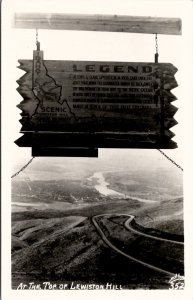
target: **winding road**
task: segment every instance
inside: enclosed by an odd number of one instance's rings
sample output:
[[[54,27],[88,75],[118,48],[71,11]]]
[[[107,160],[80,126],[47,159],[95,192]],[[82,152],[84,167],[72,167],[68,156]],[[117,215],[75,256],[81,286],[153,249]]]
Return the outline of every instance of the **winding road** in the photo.
[[[165,241],[171,243],[183,244],[183,242],[180,242],[163,238],[150,235],[146,234],[132,228],[130,222],[135,218],[133,215],[121,214],[100,214],[102,215],[97,215],[92,217],[92,221],[94,225],[102,239],[106,244],[108,246],[115,251],[120,254],[144,266],[152,269],[161,273],[167,274],[167,275],[171,276],[176,275],[173,273],[163,269],[147,263],[141,260],[135,258],[125,253],[112,244],[105,235],[105,234],[102,230],[98,222],[97,223],[97,218],[103,217],[122,216],[126,216],[129,218],[128,219],[124,224],[127,229],[133,232],[143,236],[148,237],[152,239],[160,240]]]
[[[132,220],[134,220],[135,217],[131,215],[127,215],[130,217],[125,223],[125,227],[129,230],[134,233],[136,233],[143,236],[157,240],[165,241],[166,242],[178,244],[183,244],[181,245],[185,244],[182,242],[168,239],[159,237],[152,235],[146,234],[137,230],[132,228],[131,224]]]

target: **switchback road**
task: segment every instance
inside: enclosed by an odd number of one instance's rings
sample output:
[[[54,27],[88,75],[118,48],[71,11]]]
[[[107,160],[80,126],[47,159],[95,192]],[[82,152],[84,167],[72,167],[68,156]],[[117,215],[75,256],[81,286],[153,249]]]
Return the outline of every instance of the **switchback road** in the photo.
[[[126,216],[129,218],[128,219],[125,223],[125,227],[129,230],[135,233],[139,234],[143,236],[152,238],[153,239],[160,240],[172,243],[184,244],[182,242],[174,241],[162,238],[156,237],[151,235],[145,234],[132,228],[130,224],[131,222],[135,217],[131,215],[123,214],[100,214],[102,215],[97,215],[92,217],[92,221],[94,225],[101,237],[105,244],[118,253],[144,266],[152,269],[161,273],[167,274],[167,275],[171,276],[176,275],[173,273],[163,269],[147,263],[141,260],[135,258],[125,253],[112,244],[105,235],[105,234],[102,230],[98,222],[97,223],[97,218],[103,217],[120,216]]]
[[[185,243],[178,241],[172,240],[160,237],[152,235],[146,234],[140,231],[133,228],[131,224],[132,220],[134,220],[135,217],[131,215],[127,215],[130,217],[125,223],[125,227],[129,230],[134,233],[136,233],[143,236],[157,240],[159,240],[171,243],[178,244],[182,244],[182,245]]]

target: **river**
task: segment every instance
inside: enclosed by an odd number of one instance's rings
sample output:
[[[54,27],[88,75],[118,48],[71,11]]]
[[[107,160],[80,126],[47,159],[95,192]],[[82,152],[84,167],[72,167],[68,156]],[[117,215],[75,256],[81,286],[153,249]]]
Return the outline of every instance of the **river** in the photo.
[[[18,202],[12,202],[12,205],[23,206],[32,206],[32,207],[36,206],[40,206],[43,204],[37,203],[32,203]]]
[[[92,176],[87,179],[87,180],[91,181],[93,179],[97,179],[97,184],[94,186],[97,191],[101,194],[105,196],[109,196],[119,198],[128,198],[142,202],[151,203],[156,202],[158,202],[154,200],[142,199],[144,198],[135,197],[125,194],[121,193],[109,188],[109,183],[107,182],[106,181],[104,177],[103,172],[95,172]]]
[[[100,193],[103,195],[108,196],[115,196],[121,198],[123,198],[124,195],[123,194],[109,188],[108,189],[109,183],[106,182],[102,172],[96,172],[87,180],[97,179],[97,184],[95,185],[95,189]]]

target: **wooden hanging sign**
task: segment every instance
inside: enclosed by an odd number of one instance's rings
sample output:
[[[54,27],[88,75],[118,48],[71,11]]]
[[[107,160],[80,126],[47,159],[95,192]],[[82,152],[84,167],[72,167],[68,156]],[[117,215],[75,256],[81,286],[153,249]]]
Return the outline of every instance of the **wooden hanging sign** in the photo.
[[[68,146],[78,146],[83,143],[83,146],[89,147],[92,140],[92,147],[114,147],[173,148],[177,145],[171,140],[172,134],[169,129],[177,123],[173,117],[177,109],[170,103],[177,98],[169,91],[178,86],[174,76],[178,68],[169,63],[111,62],[87,61],[65,61],[43,60],[43,51],[34,51],[32,60],[19,60],[19,68],[27,72],[17,81],[19,85],[18,91],[24,99],[18,106],[22,111],[20,121],[22,125],[21,132],[26,134],[35,141],[34,134],[43,136],[43,146],[52,147],[62,144],[61,140]],[[15,142],[21,146],[30,143],[24,138]],[[61,142],[56,142],[53,134],[59,138]]]

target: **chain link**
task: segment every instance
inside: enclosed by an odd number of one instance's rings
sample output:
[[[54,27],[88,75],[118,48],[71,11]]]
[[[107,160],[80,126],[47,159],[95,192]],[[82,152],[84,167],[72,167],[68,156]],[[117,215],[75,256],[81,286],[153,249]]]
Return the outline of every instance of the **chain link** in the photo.
[[[28,164],[26,164],[17,172],[11,176],[11,179],[17,176],[28,167],[28,165],[32,163],[32,162],[35,157],[33,157],[26,163]],[[160,153],[168,159],[168,160],[182,171],[183,171],[183,168],[172,159],[161,150],[159,149],[157,149]]]
[[[167,155],[161,150],[160,149],[156,149],[164,156],[177,167],[182,171],[183,171],[183,168],[179,165]]]
[[[28,165],[32,162],[35,157],[33,157],[29,160],[31,161],[27,161],[29,162],[25,165],[17,172],[11,176],[11,179],[17,176],[28,167]]]
[[[38,45],[38,29],[36,27],[36,45]]]
[[[183,168],[179,165],[167,155],[161,150],[160,149],[156,149],[164,156],[177,167],[182,171],[183,171]],[[155,35],[155,45],[157,57],[157,63],[158,61],[158,41],[157,32]]]
[[[158,53],[158,41],[157,32],[155,35],[155,43],[156,53]]]

